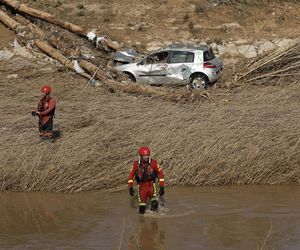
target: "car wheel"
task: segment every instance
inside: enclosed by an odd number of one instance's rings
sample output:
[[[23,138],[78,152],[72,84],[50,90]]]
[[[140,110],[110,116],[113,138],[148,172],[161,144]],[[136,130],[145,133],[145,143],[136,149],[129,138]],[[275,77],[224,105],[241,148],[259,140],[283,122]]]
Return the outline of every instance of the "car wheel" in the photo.
[[[202,89],[207,88],[207,86],[209,82],[208,77],[206,75],[202,74],[195,74],[197,75],[193,75],[190,80],[190,87],[193,89]]]
[[[130,73],[125,72],[126,76],[128,77],[128,81],[134,83],[136,83],[136,80],[134,76]]]

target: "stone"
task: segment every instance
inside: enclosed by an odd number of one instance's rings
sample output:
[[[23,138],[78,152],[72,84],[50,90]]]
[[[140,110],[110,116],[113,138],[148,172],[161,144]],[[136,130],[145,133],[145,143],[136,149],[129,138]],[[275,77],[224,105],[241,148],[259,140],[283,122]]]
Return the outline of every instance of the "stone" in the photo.
[[[247,58],[253,58],[257,56],[257,52],[254,46],[255,45],[241,45],[236,48],[238,48],[238,52],[242,55]]]
[[[15,39],[13,43],[14,53],[15,55],[19,55],[24,57],[30,59],[34,58],[33,54],[25,47],[23,47],[18,43],[16,39]]]
[[[236,45],[242,45],[249,44],[249,41],[248,41],[244,39],[239,39],[234,42]]]
[[[232,43],[231,43],[227,45],[217,45],[218,54],[221,56],[226,55],[230,55],[232,56],[239,55],[239,53],[236,45]]]
[[[257,49],[257,53],[259,54],[263,54],[263,53],[267,52],[276,48],[276,45],[270,41],[258,41],[260,42],[255,42],[254,45]]]
[[[292,44],[293,42],[294,44],[294,40],[293,39],[289,39],[285,38],[283,39],[275,39],[273,40],[274,44],[278,46],[279,47],[286,47]]]
[[[2,50],[0,50],[0,60],[4,60],[5,61],[11,59],[14,55],[14,53],[5,48]]]

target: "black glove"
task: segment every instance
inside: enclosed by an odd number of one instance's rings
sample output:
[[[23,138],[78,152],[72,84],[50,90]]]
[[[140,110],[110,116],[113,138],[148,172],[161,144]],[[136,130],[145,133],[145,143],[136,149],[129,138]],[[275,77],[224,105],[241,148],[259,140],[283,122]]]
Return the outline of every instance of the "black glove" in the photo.
[[[164,187],[160,187],[159,194],[161,196],[163,196],[165,192],[164,189]]]
[[[157,173],[155,171],[151,173],[153,174],[150,175],[150,179],[153,181],[155,181],[157,177]]]
[[[135,192],[132,186],[131,188],[130,186],[129,191],[130,196],[134,196]]]

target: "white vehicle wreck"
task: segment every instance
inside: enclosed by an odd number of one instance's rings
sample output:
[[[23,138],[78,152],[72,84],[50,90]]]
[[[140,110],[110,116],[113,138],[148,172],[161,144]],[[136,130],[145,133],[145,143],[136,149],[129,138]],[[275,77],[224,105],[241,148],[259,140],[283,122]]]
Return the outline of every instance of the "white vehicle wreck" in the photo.
[[[163,48],[155,52],[136,62],[116,66],[116,69],[128,75],[129,79],[135,82],[140,83],[155,85],[175,84],[178,85],[187,85],[193,89],[206,88],[209,83],[213,83],[220,79],[223,66],[223,64],[220,58],[216,57],[212,50],[209,46],[199,45],[193,45],[175,44],[164,48]]]

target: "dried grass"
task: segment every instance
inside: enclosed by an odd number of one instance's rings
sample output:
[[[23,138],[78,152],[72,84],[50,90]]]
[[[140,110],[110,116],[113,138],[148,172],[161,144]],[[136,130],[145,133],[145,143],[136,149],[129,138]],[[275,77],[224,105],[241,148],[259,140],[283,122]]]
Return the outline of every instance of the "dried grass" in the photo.
[[[295,41],[285,46],[278,49],[274,50],[269,53],[263,55],[259,58],[247,65],[247,71],[239,77],[238,76],[237,81],[243,80],[249,83],[258,85],[259,84],[275,84],[279,82],[283,82],[288,83],[292,82],[300,76],[300,42]]]
[[[142,97],[120,93],[107,93],[103,88],[85,88],[86,83],[71,73],[59,72],[48,74],[38,72],[30,77],[0,81],[1,104],[0,137],[1,148],[0,159],[0,191],[38,191],[75,192],[105,189],[116,190],[125,188],[127,176],[132,163],[137,157],[137,148],[143,145],[149,145],[153,152],[153,157],[159,161],[165,172],[167,185],[215,185],[238,184],[279,184],[300,183],[299,158],[300,124],[299,102],[300,85],[297,79],[291,84],[284,86],[253,86],[236,93],[226,90],[218,90],[208,91],[213,102],[177,103],[165,101],[160,98]],[[38,137],[37,124],[30,115],[30,111],[36,104],[39,87],[43,83],[49,83],[53,86],[55,96],[58,101],[55,129],[62,133],[62,138],[53,143],[40,141]]]

